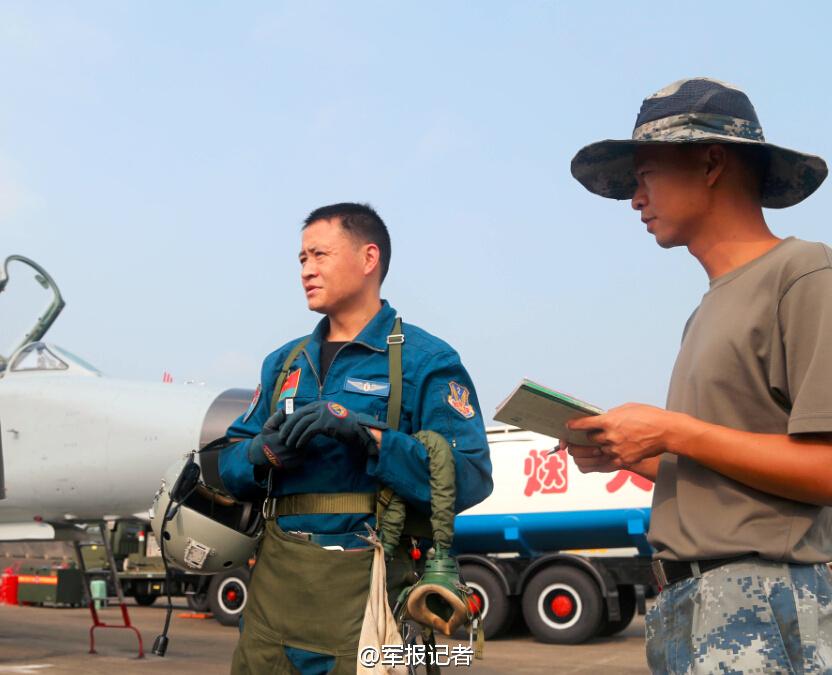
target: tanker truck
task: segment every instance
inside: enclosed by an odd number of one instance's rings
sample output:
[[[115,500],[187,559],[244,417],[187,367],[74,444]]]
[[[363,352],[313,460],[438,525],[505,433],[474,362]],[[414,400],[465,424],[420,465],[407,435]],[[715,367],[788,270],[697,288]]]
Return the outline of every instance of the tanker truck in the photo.
[[[609,636],[625,629],[637,612],[644,614],[645,600],[657,592],[650,568],[651,550],[647,539],[653,483],[627,470],[606,474],[582,474],[565,451],[554,452],[558,440],[508,426],[487,429],[493,467],[494,491],[487,500],[457,516],[454,548],[466,583],[473,588],[483,612],[485,634],[488,639],[504,634],[520,616],[537,640],[550,643],[577,644],[597,636]]]

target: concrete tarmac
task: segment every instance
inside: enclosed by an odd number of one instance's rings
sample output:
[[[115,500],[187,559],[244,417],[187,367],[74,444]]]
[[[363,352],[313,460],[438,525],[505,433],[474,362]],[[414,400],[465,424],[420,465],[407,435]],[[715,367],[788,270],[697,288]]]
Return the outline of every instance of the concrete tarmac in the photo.
[[[160,658],[150,653],[155,636],[161,631],[164,615],[164,603],[149,607],[129,606],[132,623],[142,632],[146,654],[144,659],[136,659],[137,641],[132,631],[121,629],[96,629],[96,654],[89,654],[88,634],[91,623],[89,610],[34,607],[0,606],[0,675],[13,673],[53,675],[66,674],[105,674],[130,675],[143,673],[189,675],[227,674],[237,637],[236,629],[221,626],[212,619],[189,619],[178,616],[189,611],[180,601],[175,607],[170,633],[170,643],[166,657]],[[462,666],[443,668],[441,672],[450,674],[475,673],[480,675],[558,673],[643,673],[647,671],[644,652],[643,617],[636,617],[631,625],[616,637],[595,640],[580,646],[563,646],[540,644],[527,634],[520,633],[486,643],[484,661],[474,661],[470,667]],[[101,621],[120,624],[120,609],[111,607],[101,611]]]

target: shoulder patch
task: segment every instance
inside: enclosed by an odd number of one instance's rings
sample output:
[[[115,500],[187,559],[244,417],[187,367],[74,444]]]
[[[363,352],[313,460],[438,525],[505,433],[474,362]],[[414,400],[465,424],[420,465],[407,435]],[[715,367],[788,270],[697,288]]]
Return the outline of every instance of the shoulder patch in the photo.
[[[262,389],[259,383],[254,392],[249,406],[243,418],[243,423],[247,422],[253,413],[259,401],[261,394]]]
[[[447,398],[447,403],[458,413],[465,419],[472,419],[476,414],[472,404],[469,401],[470,394],[468,388],[454,381],[449,382],[450,394]]]
[[[279,392],[278,402],[288,398],[292,398],[296,396],[299,384],[299,381],[302,369],[298,368],[288,374]]]

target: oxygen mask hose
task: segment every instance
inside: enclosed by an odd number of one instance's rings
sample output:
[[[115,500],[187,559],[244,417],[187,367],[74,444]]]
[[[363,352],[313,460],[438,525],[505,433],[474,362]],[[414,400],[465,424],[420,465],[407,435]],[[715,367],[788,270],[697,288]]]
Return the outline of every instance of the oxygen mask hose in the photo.
[[[167,602],[165,622],[162,633],[155,638],[152,653],[161,657],[165,655],[169,643],[168,634],[173,609],[171,593],[171,575],[165,551],[165,536],[167,532],[167,523],[175,517],[181,506],[193,493],[197,488],[200,475],[200,468],[194,459],[194,452],[191,451],[178,477],[168,492],[169,500],[166,506],[160,534],[160,549],[165,570],[165,575]]]
[[[165,551],[165,538],[167,523],[172,516],[171,511],[172,501],[169,501],[167,505],[165,515],[163,519],[162,528],[160,539],[160,550],[165,571],[165,582],[167,599],[167,603],[165,619],[163,630],[155,639],[152,649],[152,653],[160,657],[164,657],[169,643],[168,633],[173,609],[171,593],[171,575]]]
[[[437,630],[449,638],[459,627],[468,627],[471,644],[476,639],[475,658],[482,658],[483,631],[481,614],[472,589],[461,581],[458,563],[450,553],[453,541],[456,493],[455,464],[451,448],[443,437],[433,431],[419,431],[413,436],[424,445],[428,455],[431,493],[431,509],[430,524],[433,535],[434,548],[433,555],[429,553],[422,576],[417,582],[401,591],[393,613],[402,627],[409,619],[424,627],[430,637]],[[398,547],[405,525],[406,507],[399,495],[392,494],[387,497],[387,506],[379,525],[385,550],[389,552]]]

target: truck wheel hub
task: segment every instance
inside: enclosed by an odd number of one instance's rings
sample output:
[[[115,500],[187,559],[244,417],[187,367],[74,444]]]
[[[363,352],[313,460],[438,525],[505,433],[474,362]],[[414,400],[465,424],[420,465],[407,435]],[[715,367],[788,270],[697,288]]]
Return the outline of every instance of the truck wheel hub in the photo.
[[[559,618],[564,618],[570,615],[575,610],[575,604],[571,597],[566,594],[558,594],[551,600],[551,608],[554,615]]]

